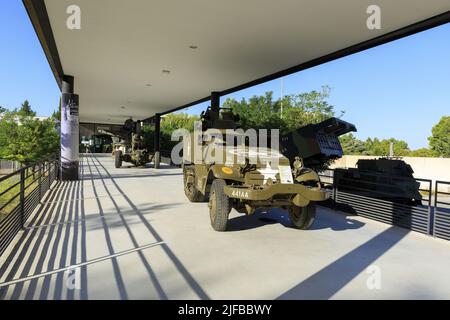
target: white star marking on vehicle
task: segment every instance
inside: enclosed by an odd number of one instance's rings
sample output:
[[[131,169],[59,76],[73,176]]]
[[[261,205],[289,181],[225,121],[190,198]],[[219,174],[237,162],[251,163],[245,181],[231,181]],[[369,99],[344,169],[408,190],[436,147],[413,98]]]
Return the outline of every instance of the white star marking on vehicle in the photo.
[[[276,182],[277,181],[276,176],[279,172],[279,170],[272,169],[269,162],[267,162],[267,164],[266,168],[262,169],[259,169],[259,172],[263,175],[264,179],[263,184],[266,184],[269,178]]]

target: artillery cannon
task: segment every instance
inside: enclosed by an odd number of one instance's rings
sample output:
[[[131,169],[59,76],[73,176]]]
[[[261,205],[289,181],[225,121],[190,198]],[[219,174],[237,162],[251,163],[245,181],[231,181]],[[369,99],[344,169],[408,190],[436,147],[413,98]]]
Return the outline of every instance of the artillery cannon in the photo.
[[[115,167],[120,169],[123,161],[129,162],[138,167],[142,166],[151,161],[150,153],[146,145],[141,131],[142,127],[142,121],[134,121],[131,119],[126,120],[124,125],[116,135],[120,138],[120,142],[114,143],[112,153],[115,159]]]

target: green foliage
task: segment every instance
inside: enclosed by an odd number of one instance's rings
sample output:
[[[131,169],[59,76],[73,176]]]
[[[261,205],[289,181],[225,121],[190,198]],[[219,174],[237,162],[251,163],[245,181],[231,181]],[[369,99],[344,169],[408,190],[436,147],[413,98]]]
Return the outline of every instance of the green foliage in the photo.
[[[240,126],[246,130],[251,128],[258,129],[280,129],[280,133],[283,134],[294,130],[302,126],[309,124],[318,123],[331,117],[335,116],[334,107],[326,101],[329,97],[329,88],[324,86],[321,91],[314,91],[293,95],[286,96],[282,99],[273,100],[273,92],[268,92],[263,96],[252,96],[249,100],[243,99],[239,102],[234,99],[228,99],[224,102],[223,107],[232,109],[234,113],[240,115]]]
[[[380,140],[377,138],[369,138],[365,141],[360,140],[355,138],[352,134],[348,134],[340,137],[340,141],[344,151],[344,154],[353,155],[386,156],[390,154],[390,145],[392,141],[394,148],[394,156],[408,156],[411,152],[408,147],[408,145],[405,141],[401,140],[397,140],[393,138]]]
[[[61,112],[59,109],[58,111],[54,111],[51,116],[51,118],[57,121],[60,121],[61,119]]]
[[[35,118],[36,114],[32,109],[27,99],[18,110],[9,111],[5,108],[0,108],[0,112],[2,116],[0,123],[0,158],[9,160],[18,161],[25,165],[32,164],[40,160],[54,156],[59,149],[59,136],[56,130],[54,121],[49,119],[41,121]],[[9,202],[9,203],[0,213],[0,220],[7,215],[18,205],[19,199],[16,195],[19,191],[20,186],[16,184],[19,178],[17,174],[0,183],[0,192],[10,189],[0,197],[0,207]],[[26,195],[32,192],[37,186],[33,172],[34,168],[31,166],[25,174],[30,177],[25,181]]]
[[[429,144],[431,149],[437,156],[442,157],[450,157],[450,116],[444,116],[440,119],[439,123],[432,128],[432,136],[428,138],[429,140]]]
[[[17,113],[19,116],[30,117],[35,117],[36,115],[36,114],[32,109],[30,104],[28,100],[25,100],[22,104]]]
[[[268,92],[263,96],[253,96],[248,101],[244,98],[239,102],[234,99],[228,98],[223,104],[223,108],[231,108],[234,114],[240,115],[240,127],[246,130],[252,128],[256,129],[271,128],[282,128],[284,123],[280,116],[280,110],[279,101],[273,101],[273,92]]]
[[[18,110],[4,112],[3,118],[0,122],[0,158],[9,160],[18,161],[23,164],[29,164],[54,155],[59,149],[59,137],[53,121],[49,119],[41,121],[34,118],[35,113],[26,107]],[[23,104],[26,106],[30,104]]]
[[[180,114],[170,114],[166,116],[162,119],[161,126],[161,131],[167,133],[171,134],[174,130],[179,129],[185,129],[189,131],[193,131],[195,121],[200,121],[200,117],[182,113]]]
[[[350,133],[340,137],[340,141],[344,152],[344,154],[353,155],[365,155],[367,154],[365,144],[363,141],[356,139],[352,133]]]
[[[0,183],[0,192],[6,192],[0,196],[0,207],[2,207],[8,202],[9,202],[0,212],[0,221],[14,210],[19,204],[20,198],[15,196],[20,192],[20,185],[16,184],[20,181],[20,174],[16,174]],[[25,175],[29,177],[25,181],[24,185],[26,189],[25,192],[25,196],[29,195],[36,188],[38,184],[35,177],[33,174],[34,167],[31,167],[26,170]]]
[[[222,107],[232,109],[234,113],[240,115],[240,127],[246,130],[251,128],[258,129],[279,129],[282,134],[296,129],[307,124],[317,123],[329,118],[335,116],[334,107],[325,100],[329,97],[329,87],[323,87],[321,91],[313,91],[296,95],[289,95],[282,99],[273,100],[273,92],[268,92],[262,96],[254,96],[247,100],[243,99],[239,102],[233,99],[228,99],[224,102]],[[161,150],[170,150],[178,143],[171,141],[171,135],[174,130],[183,128],[192,131],[194,127],[194,122],[201,119],[197,116],[192,116],[185,114],[170,114],[163,118],[161,124]],[[154,132],[154,126],[146,126],[143,130],[147,145],[153,146]]]
[[[189,131],[193,131],[195,121],[201,121],[199,116],[190,115],[181,113],[179,114],[170,114],[161,119],[160,146],[161,150],[166,151],[171,151],[174,146],[179,142],[175,141],[171,141],[172,132],[178,129],[185,129]],[[154,126],[144,126],[143,131],[144,138],[147,145],[152,146],[154,145]]]
[[[384,156],[389,155],[390,151],[390,144],[393,143],[394,147],[394,156],[406,156],[410,151],[406,142],[402,140],[397,140],[393,138],[380,140],[377,138],[372,139],[368,138],[365,143],[365,149],[368,151],[369,155],[378,156]]]
[[[450,157],[450,116],[445,116],[441,118],[439,123],[432,128],[432,136],[428,138],[429,142],[430,148],[422,148],[415,150],[409,150],[407,143],[401,140],[397,140],[393,138],[389,139],[381,140],[377,138],[373,139],[369,138],[365,141],[358,140],[351,134],[341,136],[340,139],[345,154],[354,155],[362,155],[383,156],[389,154],[390,147],[390,143],[394,142],[394,155],[397,156],[422,157],[433,157],[437,156],[442,157]]]
[[[431,150],[427,148],[419,148],[421,149],[414,150],[409,152],[408,155],[410,157],[435,157],[435,153]]]
[[[369,138],[365,141],[355,138],[353,134],[347,134],[339,138],[345,155],[352,155],[386,156],[390,154],[390,143],[394,142],[394,155],[397,156],[420,157],[434,157],[435,153],[431,150],[427,148],[423,148],[415,150],[409,150],[407,143],[401,140],[397,140],[393,138],[381,140],[377,138]]]
[[[51,116],[51,118],[55,120],[56,121],[61,121],[61,102],[60,100],[58,109],[53,112]]]

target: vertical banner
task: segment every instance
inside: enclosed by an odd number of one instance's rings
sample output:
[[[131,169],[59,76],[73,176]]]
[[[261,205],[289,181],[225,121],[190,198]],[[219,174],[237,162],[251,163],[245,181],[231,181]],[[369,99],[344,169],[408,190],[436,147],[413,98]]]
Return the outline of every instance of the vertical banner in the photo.
[[[61,115],[61,176],[62,180],[78,180],[79,160],[79,96],[75,94],[65,93],[62,94]]]

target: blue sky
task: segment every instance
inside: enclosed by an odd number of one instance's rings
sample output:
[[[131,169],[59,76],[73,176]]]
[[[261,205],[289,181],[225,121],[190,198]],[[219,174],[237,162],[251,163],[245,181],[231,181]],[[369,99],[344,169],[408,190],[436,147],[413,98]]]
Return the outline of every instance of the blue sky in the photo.
[[[442,26],[313,68],[285,77],[284,82],[285,94],[293,94],[313,90],[318,90],[324,85],[329,85],[332,89],[329,101],[338,111],[345,110],[344,120],[354,123],[358,129],[357,137],[363,139],[370,137],[388,138],[392,137],[407,141],[410,147],[414,149],[428,146],[427,137],[431,135],[431,129],[443,115],[450,115],[450,23]],[[39,115],[49,115],[57,108],[60,93],[21,0],[0,0],[0,40],[2,45],[0,52],[0,105],[10,108],[18,107],[27,98]],[[281,80],[276,80],[226,96],[238,99],[263,94],[267,91],[273,91],[276,98],[281,95]],[[209,104],[203,104],[189,108],[188,113],[198,113]]]
[[[0,42],[2,45],[0,51],[0,105],[9,108],[19,107],[25,99],[29,100],[34,110],[40,115],[49,115],[58,107],[60,92],[39,42],[21,0],[0,0]]]

